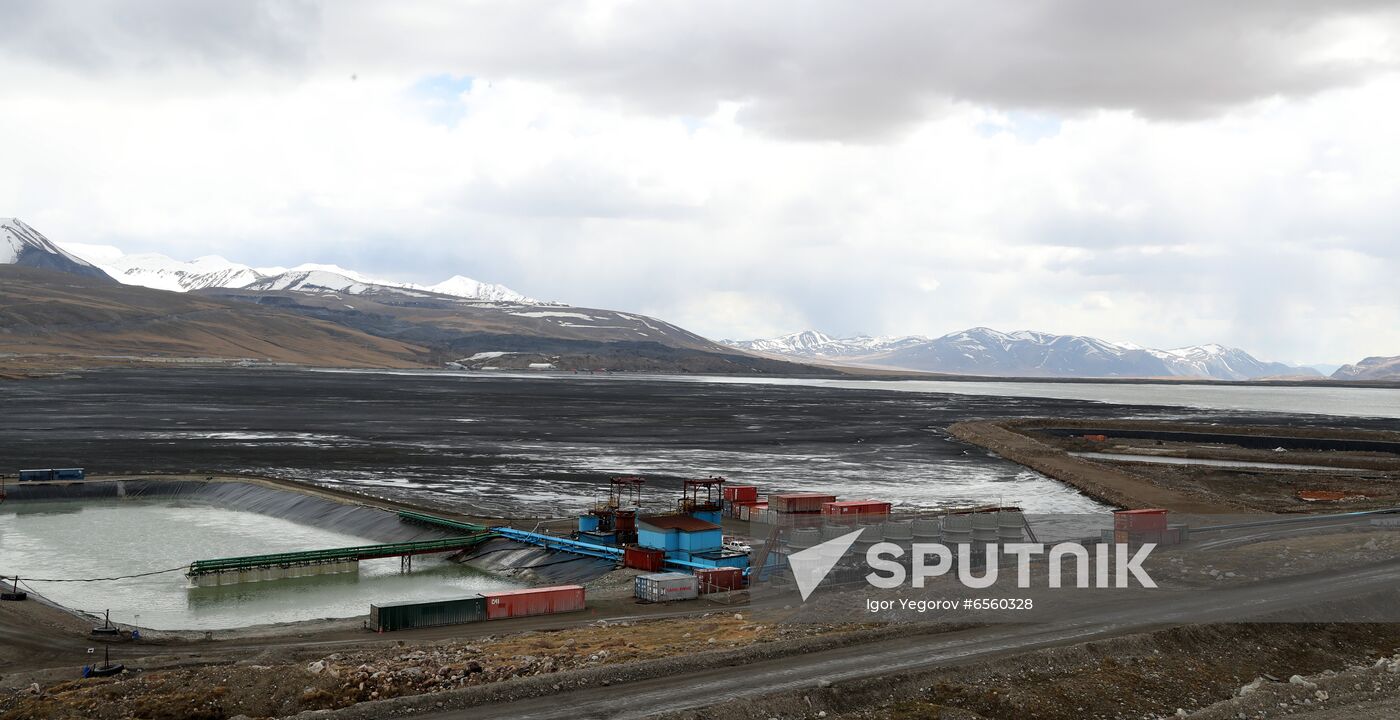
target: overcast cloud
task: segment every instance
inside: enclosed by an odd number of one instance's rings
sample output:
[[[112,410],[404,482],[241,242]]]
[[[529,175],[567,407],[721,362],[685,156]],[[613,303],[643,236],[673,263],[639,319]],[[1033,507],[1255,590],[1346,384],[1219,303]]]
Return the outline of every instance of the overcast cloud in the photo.
[[[1090,334],[1160,347],[1222,341],[1269,359],[1318,363],[1400,352],[1400,122],[1400,13],[1381,2],[739,3],[409,3],[0,2],[0,215],[20,215],[56,239],[188,257],[216,253],[254,265],[331,262],[403,280],[438,281],[454,272],[505,284],[533,296],[656,314],[712,337],[751,337],[814,327],[833,333],[938,334],[976,324]]]

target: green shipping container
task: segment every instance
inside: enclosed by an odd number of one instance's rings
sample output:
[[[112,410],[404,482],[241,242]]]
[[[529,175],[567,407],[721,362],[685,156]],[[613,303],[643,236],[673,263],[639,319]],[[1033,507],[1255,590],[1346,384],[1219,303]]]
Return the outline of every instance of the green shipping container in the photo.
[[[370,629],[380,632],[478,622],[487,620],[486,600],[483,596],[422,602],[414,601],[370,605]]]

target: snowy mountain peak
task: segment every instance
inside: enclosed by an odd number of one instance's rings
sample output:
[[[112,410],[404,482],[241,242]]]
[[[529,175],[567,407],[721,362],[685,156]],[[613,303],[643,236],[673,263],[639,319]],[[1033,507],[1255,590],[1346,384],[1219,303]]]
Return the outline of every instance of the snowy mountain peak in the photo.
[[[931,339],[921,337],[883,338],[874,342],[867,337],[836,339],[811,331],[770,339],[724,343],[741,349],[812,358],[837,358],[854,363],[924,371],[1002,376],[1076,377],[1200,377],[1235,380],[1284,375],[1317,375],[1313,370],[1257,360],[1244,351],[1215,344],[1178,348],[1170,351],[1146,349],[1129,343],[1114,343],[1087,336],[1062,335],[1032,330],[1021,330],[1008,333],[985,327],[975,327]]]
[[[203,256],[189,262],[179,261],[157,253],[122,255],[104,264],[103,268],[122,283],[178,292],[217,287],[241,287],[264,277],[261,273],[248,266],[233,262],[216,255]]]
[[[17,218],[0,218],[0,264],[5,264],[56,270],[82,276],[109,281],[110,277],[95,265],[63,249],[32,227]]]
[[[8,218],[0,218],[0,264],[16,264],[22,255],[28,252],[40,252],[62,257],[80,265],[95,267],[88,262],[66,252],[42,234],[19,219],[12,217]]]
[[[532,303],[536,301],[502,285],[481,282],[461,275],[455,275],[447,280],[440,283],[422,288],[433,292],[462,298],[484,300],[496,302],[509,302]]]
[[[544,304],[502,285],[482,282],[458,275],[432,286],[377,279],[351,269],[332,264],[305,263],[289,269],[284,267],[253,267],[232,261],[218,255],[205,255],[190,261],[177,260],[158,253],[125,254],[112,246],[72,245],[73,254],[54,247],[55,251],[93,268],[100,268],[122,283],[178,292],[215,288],[263,290],[272,289],[318,293],[331,292],[358,294],[375,289],[394,289],[410,294],[433,293],[482,302]],[[94,264],[77,258],[84,252],[100,261]],[[6,256],[6,246],[0,246],[0,261]]]

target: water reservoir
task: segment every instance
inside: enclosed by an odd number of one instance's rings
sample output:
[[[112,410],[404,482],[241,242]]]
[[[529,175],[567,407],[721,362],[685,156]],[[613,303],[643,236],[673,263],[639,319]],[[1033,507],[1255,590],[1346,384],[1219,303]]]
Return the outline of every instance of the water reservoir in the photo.
[[[218,587],[191,588],[182,570],[139,578],[102,582],[45,582],[37,579],[72,579],[122,576],[187,566],[192,560],[383,543],[387,538],[349,532],[344,521],[333,531],[303,521],[219,505],[198,496],[145,496],[137,498],[101,498],[23,501],[0,504],[0,574],[32,578],[31,587],[49,599],[72,608],[97,613],[110,608],[113,621],[157,629],[219,629],[324,618],[364,616],[372,603],[453,598],[521,587],[517,584],[435,556],[415,557],[412,573],[402,574],[398,558],[361,561],[357,573],[313,576]]]

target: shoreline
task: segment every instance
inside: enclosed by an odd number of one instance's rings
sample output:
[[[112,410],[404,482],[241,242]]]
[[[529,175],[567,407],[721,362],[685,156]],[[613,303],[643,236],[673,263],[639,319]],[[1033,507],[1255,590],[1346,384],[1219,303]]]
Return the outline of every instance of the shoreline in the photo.
[[[1233,511],[1240,512],[1242,508],[1222,507],[1219,503],[1202,501],[1189,495],[1157,486],[1144,477],[1074,456],[1005,427],[1005,421],[966,421],[949,425],[948,432],[954,438],[986,450],[1074,488],[1094,499],[1117,508],[1158,507],[1179,513],[1202,514],[1221,514]]]
[[[1182,514],[1211,515],[1238,513],[1312,513],[1333,510],[1365,510],[1397,504],[1389,485],[1400,466],[1400,454],[1392,448],[1400,433],[1343,428],[1206,425],[1168,421],[1078,419],[1041,417],[957,422],[947,427],[951,437],[995,454],[1076,489],[1087,496],[1122,509],[1155,507]],[[1351,505],[1315,504],[1293,494],[1302,490],[1335,490],[1337,502],[1347,495]],[[1260,439],[1269,448],[1276,442],[1290,445],[1288,460],[1300,463],[1287,469],[1266,467],[1284,448],[1259,449]],[[1377,448],[1337,449],[1339,441],[1370,443]],[[1092,443],[1065,433],[1073,429],[1100,436]],[[1176,464],[1151,463],[1154,457],[1184,460]],[[1238,462],[1244,465],[1214,465],[1207,461]],[[1039,437],[1035,431],[1049,431],[1052,438]],[[1112,439],[1106,451],[1105,437]]]

